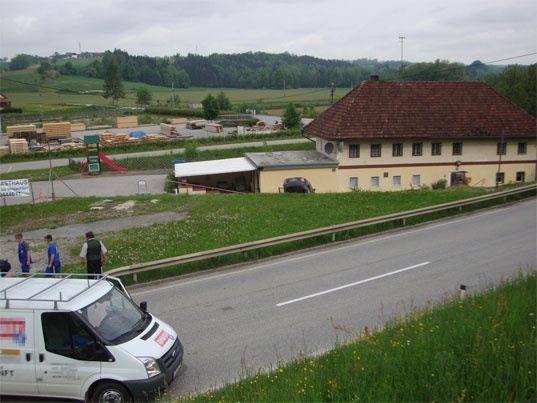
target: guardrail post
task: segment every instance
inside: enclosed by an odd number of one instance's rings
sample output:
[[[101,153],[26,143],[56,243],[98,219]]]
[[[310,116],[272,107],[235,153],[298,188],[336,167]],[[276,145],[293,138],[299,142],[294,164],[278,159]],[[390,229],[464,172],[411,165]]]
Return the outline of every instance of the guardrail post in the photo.
[[[332,242],[335,242],[336,238],[336,234],[334,231],[332,234]]]
[[[133,273],[133,282],[137,283],[136,282],[138,281],[137,277],[137,273]]]

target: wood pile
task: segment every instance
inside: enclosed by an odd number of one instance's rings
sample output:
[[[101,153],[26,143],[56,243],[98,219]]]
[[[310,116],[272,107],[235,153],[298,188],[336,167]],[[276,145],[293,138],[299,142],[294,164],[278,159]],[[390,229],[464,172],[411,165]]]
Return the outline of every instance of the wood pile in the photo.
[[[146,142],[147,141],[170,141],[170,140],[167,136],[160,134],[146,134],[142,139],[142,141]]]
[[[47,141],[54,138],[71,138],[71,122],[57,122],[53,123],[43,123],[43,130],[45,133]]]
[[[187,122],[187,118],[173,118],[169,120],[172,125],[179,124],[185,124]]]
[[[60,149],[63,150],[71,150],[82,149],[84,148],[84,144],[80,143],[68,142],[69,143],[64,143],[60,145]]]
[[[9,147],[7,146],[0,146],[0,156],[4,156],[9,154]]]
[[[8,142],[8,146],[11,154],[22,154],[27,153],[29,152],[29,148],[28,143],[25,139],[9,139]]]
[[[85,131],[86,129],[86,127],[85,123],[71,123],[71,127],[70,130],[71,132],[78,131]]]
[[[164,135],[177,135],[179,134],[176,129],[174,125],[162,123],[160,123],[160,133]]]
[[[99,134],[99,143],[102,145],[122,144],[129,143],[133,143],[140,142],[140,139],[131,137],[126,133],[103,132]]]
[[[30,125],[24,125],[8,126],[6,127],[6,131],[8,138],[12,137],[16,134],[14,133],[29,132],[36,132],[36,126],[32,124]]]
[[[124,117],[117,117],[115,118],[114,127],[117,128],[122,128],[137,127],[138,125],[138,121],[137,116],[128,116]]]
[[[218,133],[222,133],[223,131],[223,126],[219,124],[213,123],[206,123],[205,128],[206,131],[211,132]]]

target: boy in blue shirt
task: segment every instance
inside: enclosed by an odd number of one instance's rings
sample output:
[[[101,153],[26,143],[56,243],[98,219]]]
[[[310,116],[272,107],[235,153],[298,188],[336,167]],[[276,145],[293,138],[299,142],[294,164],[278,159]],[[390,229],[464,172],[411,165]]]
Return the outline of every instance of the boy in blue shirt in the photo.
[[[45,241],[48,245],[47,254],[47,267],[45,271],[47,273],[54,273],[58,276],[61,271],[61,266],[60,255],[59,250],[57,244],[53,240],[52,235],[45,235]]]

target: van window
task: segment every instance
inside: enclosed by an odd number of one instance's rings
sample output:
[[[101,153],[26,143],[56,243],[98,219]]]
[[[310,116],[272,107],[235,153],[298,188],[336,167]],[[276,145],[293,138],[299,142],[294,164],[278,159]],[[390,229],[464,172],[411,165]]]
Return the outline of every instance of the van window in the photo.
[[[127,341],[138,335],[151,321],[149,317],[127,296],[116,288],[112,288],[110,292],[98,300],[79,311],[79,312],[92,326],[97,333],[106,341],[112,343],[119,343]]]
[[[88,361],[102,361],[110,358],[107,352],[97,344],[94,337],[80,320],[70,312],[49,312],[42,314],[42,326],[45,345],[45,349],[50,352],[67,357],[79,360]]]

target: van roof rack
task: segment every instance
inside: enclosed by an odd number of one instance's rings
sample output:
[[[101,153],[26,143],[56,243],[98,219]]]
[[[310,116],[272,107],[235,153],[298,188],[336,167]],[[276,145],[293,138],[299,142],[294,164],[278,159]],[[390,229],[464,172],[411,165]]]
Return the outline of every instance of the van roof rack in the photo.
[[[97,275],[99,278],[95,278],[96,275],[80,274],[76,273],[70,274],[61,274],[59,278],[53,277],[47,273],[36,273],[29,275],[24,275],[21,273],[13,273],[16,275],[10,275],[2,278],[14,278],[19,281],[10,281],[8,286],[2,289],[2,281],[0,281],[0,301],[5,301],[4,308],[9,309],[11,301],[31,301],[54,302],[54,309],[58,309],[58,302],[68,302],[101,283],[107,279],[109,275]],[[52,284],[46,284],[41,287],[36,287],[35,293],[30,295],[18,296],[8,296],[8,292],[16,294],[19,289],[27,283],[40,279],[50,279]],[[85,286],[65,299],[62,293],[61,287],[67,280],[87,279]]]

